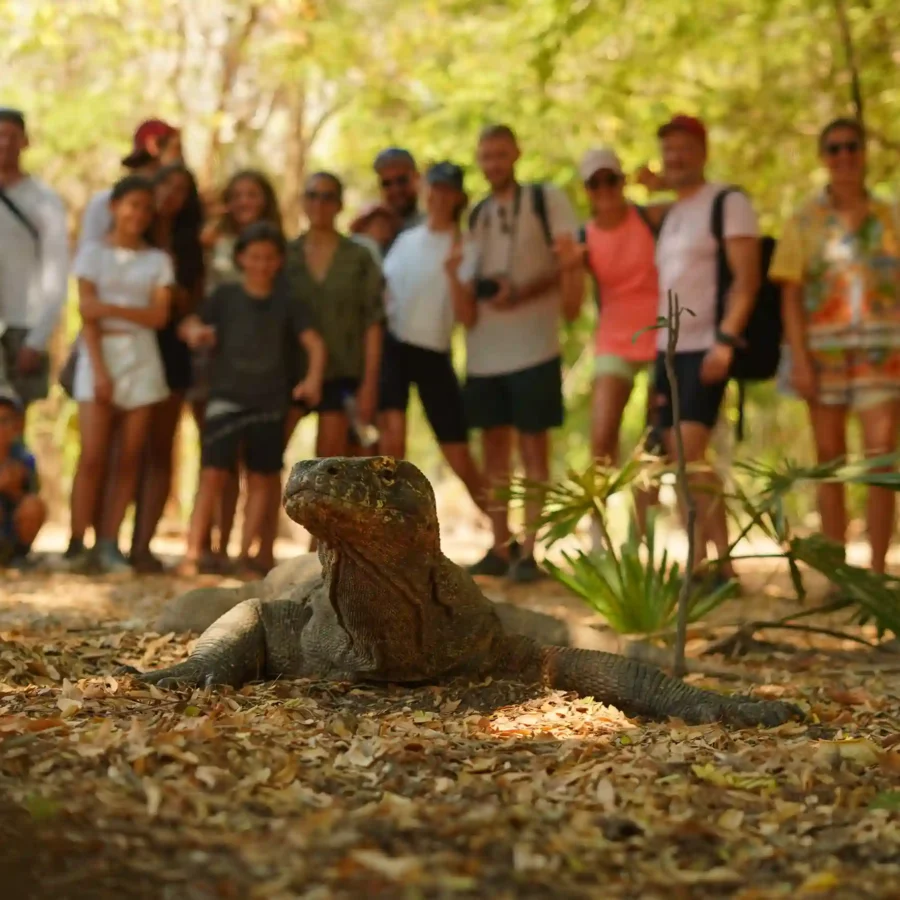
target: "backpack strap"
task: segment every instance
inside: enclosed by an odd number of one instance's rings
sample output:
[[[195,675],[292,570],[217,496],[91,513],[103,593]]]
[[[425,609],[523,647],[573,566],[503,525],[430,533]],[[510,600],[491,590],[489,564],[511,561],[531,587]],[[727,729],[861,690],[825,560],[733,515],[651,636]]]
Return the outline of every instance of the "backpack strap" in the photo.
[[[544,187],[542,183],[535,183],[531,185],[532,197],[532,204],[534,211],[541,223],[545,239],[547,246],[552,248],[553,244],[553,238],[547,208]]]
[[[735,186],[727,186],[719,191],[713,200],[711,216],[711,231],[717,245],[716,264],[716,324],[720,323],[724,316],[726,307],[726,300],[732,277],[725,247],[724,206],[727,195],[741,190]],[[744,436],[745,424],[745,385],[742,379],[737,379],[738,388],[737,411],[737,421],[735,427],[736,442],[741,442]]]
[[[29,233],[35,244],[36,250],[40,253],[40,233],[37,227],[28,217],[25,213],[8,195],[2,187],[0,187],[0,201],[9,211],[22,225]]]
[[[742,191],[738,186],[728,186],[719,191],[713,200],[711,216],[711,231],[717,245],[716,282],[716,301],[717,305],[716,316],[717,323],[721,321],[725,313],[725,306],[727,294],[732,278],[725,247],[724,224],[724,207],[726,198],[729,194]]]
[[[649,215],[647,208],[641,205],[634,204],[634,207],[639,216],[653,236],[655,241],[658,237],[661,226],[656,226],[652,221]]]
[[[476,226],[479,216],[489,198],[487,196],[474,205],[470,211],[468,219],[468,227],[471,232]]]

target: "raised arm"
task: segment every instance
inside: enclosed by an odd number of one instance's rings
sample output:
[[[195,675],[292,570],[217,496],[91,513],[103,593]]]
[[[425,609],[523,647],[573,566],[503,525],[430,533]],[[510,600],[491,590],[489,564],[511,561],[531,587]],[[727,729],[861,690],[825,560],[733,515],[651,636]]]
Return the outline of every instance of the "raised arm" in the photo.
[[[477,303],[475,299],[474,286],[470,271],[463,272],[464,261],[467,255],[469,264],[466,268],[470,270],[476,250],[473,244],[468,244],[468,251],[464,238],[457,232],[448,255],[444,263],[455,319],[467,328],[473,327],[477,320]]]

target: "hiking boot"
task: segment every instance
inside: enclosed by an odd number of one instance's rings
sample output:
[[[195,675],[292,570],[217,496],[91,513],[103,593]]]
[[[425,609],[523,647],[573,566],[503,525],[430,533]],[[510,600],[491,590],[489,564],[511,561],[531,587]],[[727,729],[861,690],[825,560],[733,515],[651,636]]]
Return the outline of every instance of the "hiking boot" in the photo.
[[[548,576],[538,565],[532,554],[525,556],[519,556],[511,562],[508,571],[508,577],[512,582],[520,584],[533,583]]]
[[[490,549],[481,560],[468,567],[468,573],[473,576],[479,576],[502,577],[506,575],[510,567],[510,561],[499,555],[494,549]]]
[[[74,538],[70,538],[70,541],[63,555],[63,560],[72,560],[82,555],[85,549],[83,540]]]
[[[91,574],[97,572],[97,567],[93,549],[86,548],[82,540],[72,538],[63,556],[61,569],[72,574]]]
[[[105,574],[131,574],[135,571],[114,540],[98,540],[94,550],[96,562],[101,572]]]

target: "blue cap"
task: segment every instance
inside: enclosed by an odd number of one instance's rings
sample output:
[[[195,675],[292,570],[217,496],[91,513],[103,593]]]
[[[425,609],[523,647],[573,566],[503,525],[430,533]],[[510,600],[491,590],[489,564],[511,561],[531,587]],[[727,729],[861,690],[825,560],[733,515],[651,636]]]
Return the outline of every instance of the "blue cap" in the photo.
[[[403,164],[413,169],[416,169],[416,164],[412,155],[408,150],[397,147],[390,147],[379,152],[374,161],[373,168],[378,173],[383,166],[394,164]]]

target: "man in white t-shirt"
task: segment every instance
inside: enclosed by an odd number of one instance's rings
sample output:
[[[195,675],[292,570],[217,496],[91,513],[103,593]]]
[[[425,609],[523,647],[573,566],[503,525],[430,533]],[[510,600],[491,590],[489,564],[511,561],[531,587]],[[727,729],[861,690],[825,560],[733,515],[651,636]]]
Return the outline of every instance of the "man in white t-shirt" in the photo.
[[[21,155],[29,145],[24,114],[19,110],[0,108],[0,333],[4,371],[0,373],[0,382],[7,379],[25,406],[47,396],[49,368],[47,345],[58,323],[67,296],[68,248],[66,211],[61,197],[47,185],[21,169]]]
[[[485,473],[489,481],[501,484],[509,480],[513,440],[516,436],[525,474],[530,480],[544,482],[549,479],[550,429],[563,425],[563,408],[559,329],[561,309],[560,247],[573,242],[579,227],[571,205],[563,192],[551,184],[522,185],[515,178],[515,164],[521,154],[513,131],[506,125],[492,125],[481,132],[477,153],[479,165],[491,187],[491,194],[473,209],[470,219],[470,238],[477,249],[472,262],[461,265],[457,277],[469,290],[471,319],[464,322],[467,329],[467,378],[464,390],[469,427],[482,430]],[[505,575],[518,582],[532,581],[542,574],[534,561],[534,530],[528,529],[522,548],[510,542],[506,505],[491,503],[494,545],[485,557],[468,570],[473,574]],[[542,509],[538,499],[526,504],[526,526],[535,522]]]
[[[723,215],[724,253],[733,279],[721,302],[718,296],[718,244],[711,229],[714,201],[727,185],[707,182],[704,173],[707,156],[707,131],[698,119],[680,114],[659,129],[664,168],[661,186],[675,191],[677,200],[665,217],[658,239],[656,257],[660,286],[659,316],[668,316],[668,292],[677,296],[680,306],[694,314],[682,313],[674,361],[683,445],[687,463],[704,461],[719,414],[736,348],[742,347],[742,334],[752,312],[760,281],[758,219],[747,196],[736,190],[724,196]],[[694,491],[697,506],[696,563],[706,560],[706,537],[715,541],[720,553],[727,545],[727,530],[723,505],[709,489]],[[658,419],[669,458],[675,459],[676,446],[673,428],[672,393],[664,362],[669,330],[659,329],[655,373]],[[719,578],[733,577],[730,563],[722,563]],[[710,474],[698,476],[698,481],[711,480]]]

